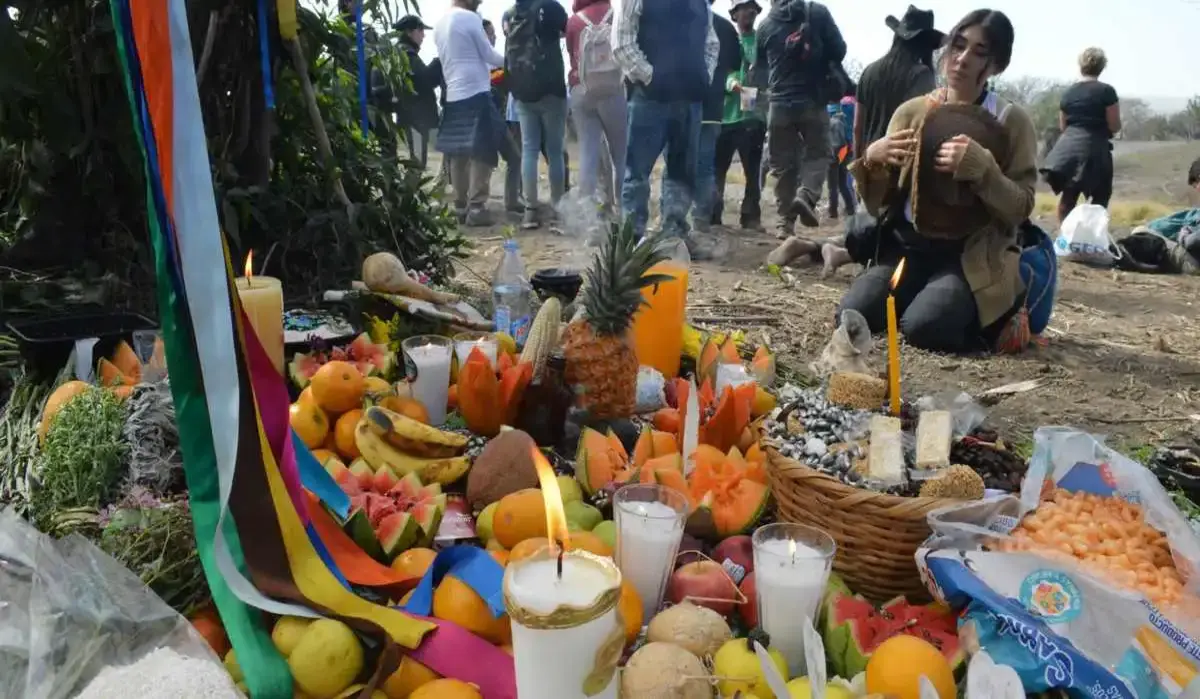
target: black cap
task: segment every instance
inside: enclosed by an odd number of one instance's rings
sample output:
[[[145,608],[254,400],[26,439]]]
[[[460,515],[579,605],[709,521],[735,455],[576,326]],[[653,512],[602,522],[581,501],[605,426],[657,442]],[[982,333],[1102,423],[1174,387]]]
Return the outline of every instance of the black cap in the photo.
[[[886,25],[898,36],[903,40],[910,41],[924,34],[931,40],[940,45],[945,39],[945,34],[934,27],[934,12],[929,10],[921,10],[912,5],[910,5],[900,20],[890,14],[885,20]]]
[[[420,17],[415,15],[408,15],[403,17],[394,23],[393,28],[396,31],[408,31],[418,29],[431,30],[432,28],[424,23]]]
[[[748,6],[752,6],[756,12],[761,13],[762,9],[761,5],[755,0],[733,0],[729,12],[732,17],[739,9]]]

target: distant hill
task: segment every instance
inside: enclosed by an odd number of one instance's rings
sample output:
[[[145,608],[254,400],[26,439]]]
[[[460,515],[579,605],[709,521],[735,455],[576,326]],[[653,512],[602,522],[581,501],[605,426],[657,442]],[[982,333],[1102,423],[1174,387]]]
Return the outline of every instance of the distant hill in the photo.
[[[1152,111],[1162,114],[1172,114],[1184,110],[1188,104],[1189,98],[1185,97],[1173,97],[1149,96],[1135,95],[1140,99],[1144,100],[1149,106]]]

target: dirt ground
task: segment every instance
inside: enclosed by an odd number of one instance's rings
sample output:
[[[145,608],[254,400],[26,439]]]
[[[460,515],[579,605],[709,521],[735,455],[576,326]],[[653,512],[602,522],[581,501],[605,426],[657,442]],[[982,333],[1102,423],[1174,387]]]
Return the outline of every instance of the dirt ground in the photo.
[[[1128,449],[1165,442],[1184,432],[1200,432],[1200,277],[1139,275],[1066,263],[1060,266],[1058,301],[1043,345],[1018,356],[945,356],[908,348],[902,350],[904,390],[906,397],[960,390],[975,395],[1005,384],[1034,379],[1042,382],[1038,389],[1004,398],[989,408],[988,421],[1011,441],[1025,441],[1037,426],[1055,424],[1075,426],[1112,437],[1111,441]],[[858,270],[852,265],[826,281],[812,268],[787,269],[780,277],[766,272],[764,258],[777,243],[773,235],[728,228],[719,233],[729,251],[714,262],[693,262],[689,292],[689,318],[696,326],[723,329],[742,328],[778,351],[781,362],[805,372],[832,333],[834,309]],[[1200,144],[1149,145],[1118,150],[1116,202],[1148,200],[1184,207],[1189,199],[1183,181],[1188,163],[1200,154]],[[545,266],[585,266],[590,249],[574,234],[545,227],[534,231],[515,231],[530,273]],[[475,254],[460,268],[459,279],[472,286],[483,286],[499,259],[501,237],[513,219],[490,227],[463,229],[476,244]],[[727,193],[726,222],[734,221],[741,192],[739,164],[734,164]],[[491,208],[499,219],[502,211],[502,169],[495,174]],[[764,193],[763,210],[768,231],[774,222],[774,196]],[[813,232],[814,237],[839,234],[835,221]],[[883,342],[876,343],[876,360],[883,369]],[[1038,222],[1050,232],[1056,227],[1051,219]],[[570,217],[558,226],[569,231],[574,224]]]

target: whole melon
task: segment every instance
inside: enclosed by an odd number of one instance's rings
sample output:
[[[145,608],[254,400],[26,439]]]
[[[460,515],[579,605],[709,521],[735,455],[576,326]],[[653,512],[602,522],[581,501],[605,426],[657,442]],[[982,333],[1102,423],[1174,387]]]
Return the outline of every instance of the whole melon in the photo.
[[[87,382],[76,380],[64,383],[54,390],[46,400],[38,430],[39,439],[44,440],[54,418],[64,405],[77,396],[92,388]]]
[[[620,675],[620,696],[650,699],[711,699],[713,693],[707,678],[709,674],[700,659],[680,646],[661,642],[651,642],[643,646],[632,655]]]
[[[501,433],[489,441],[474,462],[467,478],[466,495],[472,509],[478,511],[512,493],[529,488],[538,488],[539,482],[530,450],[538,448],[534,441],[525,431],[509,430]]]

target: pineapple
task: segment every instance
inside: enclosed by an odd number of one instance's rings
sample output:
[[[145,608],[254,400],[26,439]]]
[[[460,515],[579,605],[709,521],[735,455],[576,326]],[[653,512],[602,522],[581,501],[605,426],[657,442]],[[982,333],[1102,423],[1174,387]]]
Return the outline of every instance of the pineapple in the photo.
[[[567,361],[566,378],[580,392],[579,405],[594,419],[626,418],[633,414],[639,363],[628,336],[634,315],[643,303],[641,288],[671,279],[667,275],[649,274],[650,267],[667,259],[661,233],[644,239],[640,245],[630,219],[622,226],[614,223],[586,274],[586,284],[582,292],[580,306],[585,314],[568,325],[563,336],[564,354]]]

